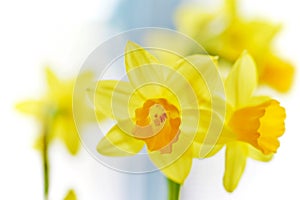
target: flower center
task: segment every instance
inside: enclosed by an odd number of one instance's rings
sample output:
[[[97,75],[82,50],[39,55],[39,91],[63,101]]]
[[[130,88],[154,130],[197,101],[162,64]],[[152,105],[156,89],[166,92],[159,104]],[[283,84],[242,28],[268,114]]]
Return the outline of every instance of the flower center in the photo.
[[[265,154],[275,153],[280,145],[278,139],[284,132],[284,127],[285,112],[284,108],[280,106],[276,100],[270,100],[256,106],[253,106],[240,109],[234,112],[229,122],[229,125],[232,130],[237,136],[238,140],[246,142],[252,145],[263,152]]]
[[[145,141],[147,146],[150,151],[158,151],[158,150],[162,153],[170,153],[172,150],[172,144],[176,142],[178,138],[180,132],[179,127],[181,123],[180,114],[178,109],[174,105],[170,104],[163,98],[157,99],[150,99],[145,102],[142,107],[135,110],[136,120],[136,125],[133,131],[133,135],[138,139]]]

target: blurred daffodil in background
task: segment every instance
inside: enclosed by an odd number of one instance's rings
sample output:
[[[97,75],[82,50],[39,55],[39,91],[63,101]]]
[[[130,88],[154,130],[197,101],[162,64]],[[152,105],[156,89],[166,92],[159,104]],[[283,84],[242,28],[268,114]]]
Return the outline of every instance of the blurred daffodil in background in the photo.
[[[182,6],[178,11],[175,19],[178,30],[189,35],[193,38],[208,51],[209,54],[219,56],[224,65],[231,65],[245,49],[251,54],[257,65],[258,77],[259,84],[266,84],[280,92],[285,92],[289,91],[292,85],[295,70],[293,64],[280,56],[277,51],[273,46],[274,39],[281,29],[281,24],[275,24],[264,19],[248,19],[241,14],[238,4],[238,0],[224,0],[224,4],[223,7],[210,11],[194,5],[192,6]]]
[[[48,152],[51,144],[56,138],[63,142],[68,151],[71,155],[75,155],[78,153],[80,146],[79,138],[73,116],[72,103],[75,79],[65,80],[59,79],[51,69],[47,67],[45,71],[48,91],[42,98],[28,100],[21,102],[16,105],[17,110],[25,114],[35,117],[41,125],[42,129],[35,142],[34,147],[40,151],[43,159],[44,177],[44,190],[45,198],[48,199],[49,185],[49,163]],[[87,116],[84,116],[79,120],[83,123],[91,119]],[[89,78],[88,74],[78,78]],[[75,196],[74,192],[68,196]],[[77,106],[83,108],[84,104]]]
[[[47,144],[49,144],[55,139],[60,139],[65,145],[70,154],[76,155],[79,149],[80,145],[79,139],[77,133],[76,127],[73,119],[72,104],[72,100],[74,81],[76,80],[60,80],[49,67],[45,69],[48,88],[48,91],[43,98],[37,100],[33,99],[24,101],[17,104],[17,108],[20,112],[34,116],[37,120],[43,124],[44,128],[43,132],[37,139],[34,146],[39,150],[43,152],[44,146],[44,140],[47,136]]]
[[[195,55],[180,59],[173,65],[169,66],[161,65],[158,59],[141,47],[134,43],[129,41],[126,46],[125,61],[126,70],[129,81],[103,80],[98,82],[94,98],[95,106],[97,110],[116,120],[117,124],[112,127],[99,143],[97,147],[98,152],[107,156],[131,156],[137,154],[146,146],[150,158],[156,166],[168,178],[170,191],[175,190],[168,195],[170,199],[178,199],[179,191],[179,186],[183,184],[190,171],[192,164],[192,159],[200,152],[197,149],[198,145],[193,138],[204,138],[208,131],[211,117],[211,107],[210,94],[200,73],[195,70],[194,65],[199,65],[208,71],[214,67],[215,63],[212,57],[205,55]]]

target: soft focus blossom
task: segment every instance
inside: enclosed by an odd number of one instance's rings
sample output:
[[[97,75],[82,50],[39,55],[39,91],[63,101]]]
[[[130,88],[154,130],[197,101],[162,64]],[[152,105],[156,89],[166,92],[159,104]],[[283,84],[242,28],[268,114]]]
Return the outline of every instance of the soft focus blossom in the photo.
[[[54,73],[50,68],[46,68],[46,76],[48,87],[48,91],[42,98],[38,99],[33,99],[24,101],[17,104],[17,108],[19,111],[33,116],[42,124],[43,128],[42,132],[36,140],[35,145],[36,148],[42,151],[44,143],[44,139],[45,133],[47,136],[47,143],[51,143],[56,138],[60,139],[65,145],[70,153],[74,155],[78,152],[80,145],[79,139],[73,116],[72,105],[72,101],[75,79],[67,80],[60,80]],[[87,116],[82,116],[80,120],[83,123],[91,118]],[[88,78],[88,73],[79,78]],[[84,104],[80,105],[76,105],[83,108]]]
[[[245,49],[253,56],[253,58],[257,64],[257,68],[260,84],[266,84],[281,92],[287,92],[291,87],[294,75],[294,67],[290,62],[279,56],[273,45],[273,41],[275,37],[279,32],[281,28],[280,24],[275,24],[263,19],[247,19],[240,14],[238,8],[236,0],[227,0],[223,7],[210,11],[204,10],[196,6],[186,6],[181,8],[178,12],[176,17],[177,27],[179,30],[191,36],[198,42],[212,55],[218,55],[225,62],[233,63]]]

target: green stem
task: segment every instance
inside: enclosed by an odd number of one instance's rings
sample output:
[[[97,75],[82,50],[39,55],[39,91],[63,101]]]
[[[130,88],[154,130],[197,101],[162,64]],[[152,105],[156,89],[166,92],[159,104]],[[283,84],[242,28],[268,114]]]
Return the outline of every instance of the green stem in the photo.
[[[180,189],[181,185],[173,181],[172,180],[167,178],[168,186],[168,200],[179,200],[180,193]]]
[[[49,186],[49,168],[48,151],[48,132],[46,127],[44,134],[43,141],[43,147],[42,156],[43,164],[44,182],[44,199],[47,200],[48,200]]]

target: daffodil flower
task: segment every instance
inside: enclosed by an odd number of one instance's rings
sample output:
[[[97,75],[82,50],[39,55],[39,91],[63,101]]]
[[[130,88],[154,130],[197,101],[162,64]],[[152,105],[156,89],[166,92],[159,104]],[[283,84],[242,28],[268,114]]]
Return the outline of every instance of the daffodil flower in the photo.
[[[72,104],[74,84],[76,80],[61,80],[48,68],[46,68],[46,77],[48,85],[48,91],[40,100],[29,100],[18,103],[16,107],[20,112],[34,116],[42,125],[42,129],[41,133],[35,142],[34,147],[41,152],[43,161],[44,173],[44,191],[45,199],[48,199],[49,181],[49,171],[48,150],[51,143],[54,139],[60,139],[65,145],[70,154],[74,155],[78,152],[80,145],[79,139],[73,115]],[[83,114],[77,121],[84,123],[93,118]],[[91,74],[86,73],[77,78],[91,78]],[[85,109],[85,104],[76,105],[78,109]],[[70,194],[72,199],[75,194]]]
[[[77,130],[75,125],[73,116],[72,105],[73,92],[75,80],[61,80],[52,72],[50,68],[46,68],[46,78],[48,86],[48,92],[41,99],[37,100],[29,100],[18,103],[16,107],[20,112],[34,116],[40,123],[42,123],[47,130],[42,131],[47,132],[48,142],[49,144],[56,138],[60,139],[65,145],[70,153],[74,155],[78,152],[80,145],[79,139],[77,134]],[[35,147],[40,150],[44,149],[43,148],[43,134],[39,137],[38,137],[35,143]],[[83,123],[90,119],[88,116],[82,116],[81,121]],[[87,78],[87,76],[91,76],[86,74],[80,78]],[[81,105],[82,108],[85,105]]]
[[[97,145],[97,150],[100,154],[108,156],[129,156],[137,154],[146,146],[150,158],[157,167],[169,179],[181,185],[188,175],[192,165],[192,159],[200,150],[195,150],[199,145],[194,141],[198,138],[204,137],[207,133],[210,125],[211,95],[215,95],[209,91],[205,82],[201,74],[196,70],[195,66],[203,68],[207,72],[208,76],[212,76],[209,72],[214,66],[214,58],[206,55],[195,55],[180,59],[171,66],[167,66],[160,64],[158,60],[146,50],[134,43],[129,41],[126,47],[125,55],[126,77],[130,81],[122,80],[118,81],[114,80],[105,80],[99,81],[95,93],[94,99],[96,109],[117,122],[109,131]],[[215,77],[207,77],[213,80]]]
[[[232,192],[237,186],[245,168],[247,157],[248,157],[261,161],[269,161],[277,150],[279,146],[278,138],[284,133],[285,129],[284,121],[286,116],[284,108],[280,106],[278,101],[265,96],[252,96],[257,86],[257,74],[255,64],[252,58],[245,52],[244,52],[234,65],[225,82],[225,88],[228,105],[227,113],[225,124],[228,132],[226,135],[230,138],[226,144],[226,157],[225,172],[223,182],[224,186],[227,191]]]
[[[273,40],[280,30],[281,26],[265,20],[249,20],[242,17],[239,12],[236,0],[226,0],[224,7],[214,10],[216,11],[209,12],[198,9],[197,6],[189,7],[184,7],[179,10],[176,16],[177,26],[179,30],[189,35],[195,39],[212,55],[218,55],[222,59],[227,62],[233,63],[245,49],[253,56],[253,58],[257,64],[257,68],[260,84],[266,84],[281,92],[287,92],[291,87],[294,75],[294,68],[292,64],[276,54],[272,45]]]

